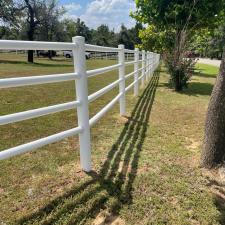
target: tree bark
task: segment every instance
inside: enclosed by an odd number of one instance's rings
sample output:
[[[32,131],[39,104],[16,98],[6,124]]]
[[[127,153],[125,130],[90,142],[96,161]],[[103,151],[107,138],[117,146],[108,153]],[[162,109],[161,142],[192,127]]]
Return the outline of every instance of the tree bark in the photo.
[[[201,166],[207,168],[211,168],[216,167],[223,163],[225,159],[225,49],[224,47],[222,63],[221,61],[220,71],[213,89],[207,112],[205,127],[205,133],[203,147],[201,157]]]
[[[178,73],[175,78],[175,91],[180,92],[178,91],[182,91],[183,88],[182,85],[181,81],[180,76]]]
[[[35,20],[35,14],[34,9],[31,5],[29,0],[25,0],[26,5],[28,9],[28,15],[29,15],[27,19],[28,25],[28,29],[27,33],[28,39],[29,41],[33,41],[34,39],[34,33],[36,25]],[[32,63],[34,62],[33,55],[33,50],[28,50],[28,62]]]
[[[34,62],[33,57],[34,59],[33,54],[33,50],[28,50],[28,61],[29,63],[33,63]]]

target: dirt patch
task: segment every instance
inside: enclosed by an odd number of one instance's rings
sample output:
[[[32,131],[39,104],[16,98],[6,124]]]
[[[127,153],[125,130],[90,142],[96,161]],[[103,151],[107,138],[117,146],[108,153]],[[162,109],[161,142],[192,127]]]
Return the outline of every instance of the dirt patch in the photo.
[[[196,140],[192,138],[186,138],[188,137],[185,138],[186,140],[187,145],[186,143],[187,150],[188,149],[191,151],[196,152],[196,150],[200,149],[201,145],[201,141]]]
[[[121,116],[123,117],[119,117],[115,118],[118,120],[116,120],[116,124],[121,125],[122,124],[126,124],[124,123],[128,122],[129,118],[128,116]]]
[[[140,174],[150,173],[148,172],[155,173],[160,173],[160,169],[161,171],[160,167],[152,167],[149,165],[145,165],[141,167],[140,166],[137,170],[137,174],[139,175]]]
[[[108,213],[104,212],[100,212],[97,216],[95,220],[93,221],[92,225],[125,225],[124,219],[123,221],[118,215],[111,215]]]

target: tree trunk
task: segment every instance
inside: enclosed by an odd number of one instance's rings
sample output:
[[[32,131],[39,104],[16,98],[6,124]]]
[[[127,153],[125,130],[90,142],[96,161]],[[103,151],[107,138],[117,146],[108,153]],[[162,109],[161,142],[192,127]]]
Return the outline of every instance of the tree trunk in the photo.
[[[33,41],[34,39],[34,34],[36,25],[35,20],[35,15],[34,8],[32,8],[32,7],[29,0],[25,0],[25,2],[28,8],[29,15],[27,21],[29,25],[27,33],[28,39],[29,41]],[[28,62],[33,63],[34,59],[32,58],[34,58],[33,54],[33,50],[28,50]]]
[[[48,57],[51,61],[52,59],[52,51],[50,49],[48,52]]]
[[[201,159],[201,165],[206,168],[211,168],[215,167],[219,165],[224,162],[225,156],[225,49],[224,47],[223,57],[220,68],[220,71],[213,89],[207,112],[205,127],[205,134],[202,152]]]
[[[181,81],[180,76],[178,73],[175,78],[175,91],[179,91],[177,92],[182,91],[183,88],[182,85]]]
[[[33,50],[28,50],[28,61],[29,63],[33,63],[34,62],[33,57]]]

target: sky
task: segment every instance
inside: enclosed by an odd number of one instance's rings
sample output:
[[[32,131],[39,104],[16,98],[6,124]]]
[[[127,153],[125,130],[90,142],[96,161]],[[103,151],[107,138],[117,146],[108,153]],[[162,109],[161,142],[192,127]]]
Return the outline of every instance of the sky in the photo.
[[[107,24],[110,29],[114,29],[117,31],[119,30],[122,23],[129,28],[135,25],[135,20],[129,16],[130,12],[135,9],[135,5],[134,0],[59,0],[60,5],[64,6],[67,11],[63,18],[71,18],[75,19],[79,17],[83,21],[85,22],[88,27],[95,28],[102,24]]]

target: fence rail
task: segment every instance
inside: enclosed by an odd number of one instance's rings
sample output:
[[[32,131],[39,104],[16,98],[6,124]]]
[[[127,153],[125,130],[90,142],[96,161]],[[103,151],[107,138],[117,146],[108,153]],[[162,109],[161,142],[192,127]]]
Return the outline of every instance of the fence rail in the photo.
[[[71,50],[73,53],[74,69],[74,73],[70,73],[47,75],[25,77],[0,79],[0,89],[43,84],[74,80],[75,81],[76,93],[77,99],[71,102],[50,106],[40,108],[12,114],[0,116],[0,125],[12,123],[42,116],[71,109],[77,109],[78,127],[73,128],[62,132],[5,150],[0,151],[0,160],[7,159],[14,156],[37,149],[48,144],[56,142],[68,137],[78,134],[80,147],[80,158],[81,168],[87,172],[91,170],[91,149],[90,128],[99,120],[118,102],[120,106],[120,115],[126,115],[126,100],[125,96],[127,91],[134,87],[134,95],[137,96],[139,91],[139,81],[144,86],[145,81],[148,81],[151,75],[158,66],[160,57],[159,54],[144,51],[124,49],[124,45],[119,45],[118,48],[113,48],[86,44],[83,37],[78,36],[73,38],[73,42],[69,43],[52,42],[22,41],[18,41],[0,40],[0,50],[50,50]],[[87,70],[86,66],[85,51],[111,53],[118,54],[118,63],[114,65],[92,70]],[[119,70],[119,78],[103,88],[88,96],[88,88],[87,81],[89,77],[95,76],[113,70]],[[89,103],[97,99],[119,85],[119,94],[114,98],[95,115],[89,119]],[[125,67],[129,65],[134,65],[134,71],[125,75]],[[125,80],[133,76],[133,82],[126,87]],[[132,61],[125,62],[125,55],[130,53]],[[140,62],[142,66],[139,68]]]

